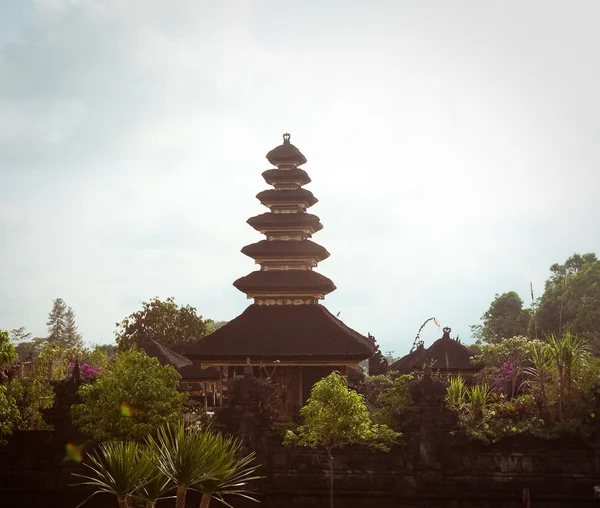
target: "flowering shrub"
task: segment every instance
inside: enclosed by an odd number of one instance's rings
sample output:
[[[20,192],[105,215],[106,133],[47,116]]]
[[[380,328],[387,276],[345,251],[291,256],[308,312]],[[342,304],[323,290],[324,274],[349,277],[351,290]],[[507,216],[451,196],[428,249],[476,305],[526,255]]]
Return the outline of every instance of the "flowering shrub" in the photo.
[[[81,362],[79,366],[81,379],[84,381],[94,381],[102,371],[102,369],[93,366],[85,362]],[[75,368],[75,362],[71,361],[69,365],[69,374],[72,375]]]

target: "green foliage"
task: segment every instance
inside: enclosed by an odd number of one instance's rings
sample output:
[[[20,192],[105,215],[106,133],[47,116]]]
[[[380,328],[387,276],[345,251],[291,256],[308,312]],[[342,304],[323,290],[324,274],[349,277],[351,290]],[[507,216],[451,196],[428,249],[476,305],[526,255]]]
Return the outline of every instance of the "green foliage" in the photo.
[[[39,355],[41,351],[48,342],[46,338],[37,337],[30,340],[24,340],[15,344],[15,351],[17,352],[19,361],[23,361],[27,360],[31,358],[35,359]],[[11,338],[12,341],[15,342],[15,338]]]
[[[541,334],[552,334],[559,336],[568,331],[586,339],[596,351],[600,351],[600,294],[600,261],[593,252],[581,255],[575,254],[567,259],[564,264],[555,264],[550,267],[551,277],[546,281],[545,290],[537,303],[536,318],[536,325]]]
[[[142,302],[142,310],[136,311],[121,322],[117,324],[116,341],[120,350],[126,350],[134,345],[138,345],[151,339],[166,346],[198,340],[211,331],[207,323],[197,313],[195,308],[190,306],[178,306],[171,297],[163,301],[156,297],[148,302]],[[210,324],[214,328],[215,324]]]
[[[72,407],[73,420],[82,432],[98,442],[116,438],[141,440],[158,427],[169,422],[177,422],[182,416],[188,394],[178,392],[180,376],[173,367],[160,365],[157,359],[148,357],[143,351],[133,349],[118,354],[111,369],[102,372],[94,383],[82,385],[78,390],[83,403]]]
[[[0,445],[6,444],[5,436],[11,435],[19,417],[19,412],[14,398],[9,394],[6,386],[0,384]]]
[[[95,368],[99,368],[104,369],[108,367],[111,359],[109,355],[109,350],[96,343],[92,349],[84,350],[82,354],[81,360]],[[114,359],[114,353],[113,356]]]
[[[228,507],[233,508],[230,504],[226,502],[223,496],[239,496],[253,501],[257,501],[246,487],[249,482],[261,478],[254,474],[260,466],[254,463],[257,455],[253,452],[240,459],[241,444],[239,440],[219,434],[210,434],[214,445],[210,447],[211,453],[209,463],[217,466],[212,475],[201,480],[193,486],[201,492],[206,506],[211,498],[215,498]]]
[[[13,378],[8,386],[8,392],[15,402],[18,409],[17,427],[21,430],[52,430],[52,426],[46,423],[44,418],[43,411],[52,407],[55,399],[55,395],[53,387],[45,372],[41,369],[37,369],[25,377]]]
[[[177,486],[177,494],[176,507],[184,507],[187,489],[193,487],[201,492],[205,498],[206,507],[213,496],[227,506],[231,506],[223,500],[223,495],[238,495],[254,500],[245,487],[248,482],[258,477],[252,475],[259,466],[252,464],[256,458],[254,453],[242,458],[238,458],[241,443],[233,438],[223,436],[208,429],[201,429],[197,427],[185,428],[182,422],[164,427],[159,430],[156,438],[148,437],[149,447],[155,457],[158,469]]]
[[[446,401],[450,407],[457,411],[461,428],[472,438],[492,443],[505,436],[526,433],[548,438],[567,433],[586,437],[590,432],[590,418],[594,417],[598,404],[595,392],[600,374],[600,360],[591,356],[587,349],[586,342],[568,333],[558,337],[551,335],[544,341],[531,341],[517,337],[498,343],[483,346],[476,360],[485,365],[479,376],[484,380],[495,379],[496,393],[492,393],[486,384],[473,386],[462,399],[463,403],[459,403],[460,397],[452,395],[452,390],[458,391],[451,381]],[[511,380],[517,379],[517,390],[513,381],[507,386],[498,375],[507,371]]]
[[[330,455],[333,449],[352,444],[366,444],[384,450],[389,449],[389,445],[397,440],[400,434],[390,429],[385,425],[373,424],[363,397],[356,392],[347,388],[343,378],[338,372],[334,372],[314,385],[306,405],[300,410],[300,414],[304,419],[304,423],[294,431],[288,431],[284,440],[284,445],[297,445],[311,448],[320,447],[326,449]]]
[[[489,308],[481,317],[483,324],[471,326],[472,335],[477,339],[486,343],[497,343],[507,338],[517,336],[526,336],[528,333],[529,324],[531,317],[531,311],[527,309],[523,309],[523,301],[516,292],[512,291],[501,295],[496,294]]]
[[[462,409],[466,402],[467,390],[465,382],[463,377],[459,375],[455,377],[450,377],[449,384],[447,389],[446,402],[449,406],[458,410]]]
[[[176,488],[176,508],[184,508],[187,490],[192,487],[203,494],[202,506],[207,506],[213,497],[230,508],[223,496],[241,496],[256,502],[246,487],[249,482],[259,478],[254,474],[259,466],[254,464],[255,453],[240,458],[241,441],[213,432],[209,429],[187,428],[180,422],[159,428],[156,436],[148,435],[145,446],[134,441],[112,441],[102,444],[84,465],[89,469],[88,475],[73,474],[86,480],[76,485],[94,486],[94,492],[81,505],[98,493],[108,493],[116,496],[121,508],[132,506],[134,501],[141,501],[149,508]]]
[[[147,483],[153,472],[153,462],[138,444],[134,442],[126,442],[114,441],[101,444],[97,452],[89,456],[90,463],[83,463],[91,472],[86,475],[72,473],[76,476],[85,479],[78,485],[85,485],[94,487],[94,493],[81,504],[82,505],[93,496],[100,493],[107,493],[116,496],[120,508],[126,508],[128,499],[132,497],[137,490]]]
[[[541,343],[535,340],[531,340],[526,337],[520,336],[507,338],[499,342],[483,345],[480,349],[480,353],[472,358],[472,363],[482,367],[477,376],[479,382],[488,384],[503,389],[512,397],[517,394],[524,371],[529,365],[533,349]],[[502,381],[507,386],[498,386],[498,377],[505,363],[510,364],[510,371],[506,375]]]
[[[79,347],[78,348],[84,347],[81,335],[78,331],[75,322],[75,316],[71,307],[68,307],[62,298],[56,298],[53,302],[53,307],[49,314],[47,323],[48,329],[48,335],[47,340],[51,345],[63,348]]]
[[[0,330],[0,371],[4,369],[11,363],[16,360],[17,360],[18,356],[13,345],[10,340],[9,333],[3,330]]]
[[[363,381],[360,388],[360,392],[364,395],[367,406],[372,416],[372,419],[375,424],[382,424],[394,428],[397,426],[396,417],[400,411],[411,410],[414,408],[412,398],[409,391],[408,384],[414,377],[411,375],[403,375],[394,377],[389,374],[383,374],[375,376],[367,376]]]

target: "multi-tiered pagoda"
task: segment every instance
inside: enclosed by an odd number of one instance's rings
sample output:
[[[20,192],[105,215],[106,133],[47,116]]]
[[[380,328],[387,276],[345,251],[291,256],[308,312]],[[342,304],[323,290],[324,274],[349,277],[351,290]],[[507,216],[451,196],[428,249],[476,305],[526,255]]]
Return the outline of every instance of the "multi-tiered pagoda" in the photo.
[[[289,134],[284,134],[284,143],[266,154],[268,161],[275,167],[262,173],[266,182],[275,188],[258,193],[257,198],[269,211],[246,221],[256,230],[265,235],[266,239],[244,247],[242,252],[253,259],[261,268],[234,282],[234,286],[255,301],[242,314],[205,338],[184,347],[182,352],[191,359],[200,362],[203,367],[215,366],[221,368],[225,377],[241,374],[248,360],[254,368],[255,375],[264,377],[269,376],[282,386],[283,395],[279,414],[282,419],[290,418],[306,400],[314,383],[335,369],[345,373],[372,354],[375,342],[350,329],[318,302],[336,288],[332,281],[314,270],[319,262],[329,257],[327,249],[309,239],[323,227],[318,217],[306,211],[318,201],[311,192],[302,187],[311,181],[307,173],[299,167],[307,162],[303,154],[291,143]]]

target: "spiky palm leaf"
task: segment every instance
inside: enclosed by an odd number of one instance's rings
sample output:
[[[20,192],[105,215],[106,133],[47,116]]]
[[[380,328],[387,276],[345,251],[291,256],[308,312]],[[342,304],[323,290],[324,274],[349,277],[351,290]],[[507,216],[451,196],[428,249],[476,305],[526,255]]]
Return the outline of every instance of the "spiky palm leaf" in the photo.
[[[224,500],[223,495],[231,495],[240,496],[255,502],[259,502],[246,487],[250,481],[263,478],[254,474],[261,465],[253,464],[257,455],[253,452],[244,457],[238,458],[241,447],[241,441],[215,433],[213,437],[215,444],[213,448],[215,454],[210,460],[215,464],[216,473],[211,477],[197,483],[193,487],[202,493],[204,506],[208,506],[209,500],[213,497],[229,508],[232,506]]]
[[[120,507],[126,507],[126,501],[133,493],[147,482],[153,476],[153,467],[152,463],[135,442],[123,442],[117,441],[100,444],[98,451],[88,456],[91,462],[83,464],[92,472],[88,475],[72,473],[76,476],[88,480],[75,485],[86,485],[95,487],[94,493],[81,503],[78,508],[95,495],[101,493],[108,493],[116,496]]]
[[[162,499],[175,496],[167,496],[166,494],[174,489],[175,485],[171,479],[162,473],[158,467],[158,461],[152,448],[146,447],[142,452],[147,455],[148,459],[152,462],[152,467],[154,471],[153,477],[146,483],[140,487],[133,497],[144,502],[147,508],[151,508],[155,506],[156,502]]]
[[[156,438],[148,437],[148,443],[156,458],[158,469],[177,486],[176,508],[184,508],[187,489],[192,485],[208,479],[220,474],[219,466],[212,458],[216,456],[218,443],[213,439],[214,434],[208,430],[193,428],[186,429],[181,421],[179,424],[166,426],[159,429]]]

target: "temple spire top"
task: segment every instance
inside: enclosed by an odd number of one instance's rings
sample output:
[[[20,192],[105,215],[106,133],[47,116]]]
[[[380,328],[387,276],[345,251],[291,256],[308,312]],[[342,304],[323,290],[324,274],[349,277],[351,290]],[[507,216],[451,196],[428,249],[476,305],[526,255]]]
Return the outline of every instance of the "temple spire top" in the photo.
[[[286,132],[286,133],[283,134],[283,138],[284,144],[290,144],[290,134]]]

